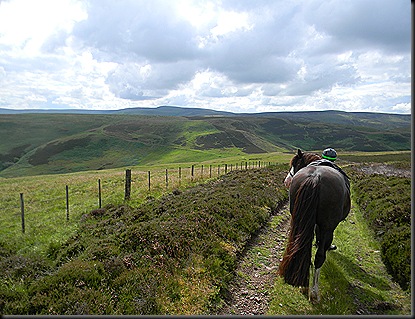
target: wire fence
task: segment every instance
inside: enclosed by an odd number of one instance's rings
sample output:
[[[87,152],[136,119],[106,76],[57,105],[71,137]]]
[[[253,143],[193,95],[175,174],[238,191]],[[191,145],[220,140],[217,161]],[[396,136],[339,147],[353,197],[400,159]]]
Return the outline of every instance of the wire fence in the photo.
[[[19,216],[22,234],[26,234],[28,222],[33,223],[32,229],[45,227],[45,223],[60,224],[80,217],[88,211],[101,208],[107,204],[120,204],[128,202],[131,206],[138,205],[150,196],[155,197],[173,189],[182,188],[213,178],[217,178],[222,175],[234,170],[245,170],[269,166],[272,162],[250,161],[238,162],[240,163],[224,164],[194,165],[144,171],[134,171],[130,169],[107,176],[99,176],[95,181],[89,180],[80,184],[79,182],[72,184],[68,181],[64,186],[61,180],[51,183],[50,181],[40,185],[34,190],[19,192],[19,196],[3,197],[0,204],[0,220],[7,227],[2,227],[4,232],[5,228],[12,228],[16,231],[16,217]]]

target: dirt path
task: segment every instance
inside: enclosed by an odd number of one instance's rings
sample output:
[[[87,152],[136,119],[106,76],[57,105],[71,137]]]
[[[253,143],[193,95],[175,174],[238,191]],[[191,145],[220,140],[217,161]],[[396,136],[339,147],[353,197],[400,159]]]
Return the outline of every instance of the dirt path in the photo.
[[[393,176],[411,178],[411,171],[407,169],[403,169],[397,168],[391,165],[381,164],[376,163],[374,164],[361,166],[357,169],[367,174],[381,174],[387,176]]]
[[[288,235],[290,217],[288,203],[273,215],[267,225],[262,228],[257,236],[252,239],[237,266],[235,279],[231,284],[229,290],[229,296],[226,301],[226,305],[221,310],[218,315],[266,315],[269,307],[269,294],[272,288],[277,275],[278,267],[284,251],[286,239]],[[409,170],[399,169],[385,165],[372,165],[359,168],[361,171],[367,174],[383,174],[389,176],[411,177],[411,173]]]
[[[249,244],[237,267],[235,279],[230,286],[230,295],[225,306],[219,314],[222,315],[263,315],[267,313],[269,301],[269,293],[273,286],[274,281],[277,275],[278,266],[283,254],[285,247],[285,241],[287,237],[289,228],[289,214],[288,203],[273,215],[267,224]]]

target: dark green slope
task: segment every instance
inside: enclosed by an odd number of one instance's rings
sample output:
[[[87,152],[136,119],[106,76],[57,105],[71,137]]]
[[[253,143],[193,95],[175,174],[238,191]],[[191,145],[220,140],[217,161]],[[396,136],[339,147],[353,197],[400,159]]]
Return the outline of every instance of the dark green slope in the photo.
[[[18,114],[12,115],[8,114],[0,116],[0,170],[12,165],[20,160],[19,159],[29,152],[40,146],[62,138],[66,138],[95,129],[108,122],[110,117],[102,115],[80,115],[36,114]]]
[[[230,116],[149,116],[126,114],[4,114],[0,116],[0,177],[17,176],[38,174],[61,173],[155,163],[194,161],[212,159],[219,154],[226,155],[261,153],[292,150],[298,148],[306,150],[318,150],[329,146],[346,151],[383,151],[410,150],[411,131],[410,126],[410,116],[365,113],[360,114],[332,111],[271,114],[267,117],[250,115]],[[177,108],[163,107],[165,111],[177,111]]]
[[[77,171],[110,168],[148,163],[155,158],[165,156],[178,148],[187,149],[191,149],[192,142],[198,134],[207,134],[216,130],[204,121],[192,121],[186,118],[174,117],[115,115],[82,115],[56,114],[50,115],[33,114],[29,115],[23,114],[6,119],[2,118],[0,133],[1,138],[6,140],[8,133],[16,130],[15,134],[2,145],[2,163],[3,169],[0,176],[13,176],[31,174],[63,173]],[[19,154],[14,150],[22,140],[24,144],[20,148]]]
[[[411,115],[405,114],[390,114],[382,113],[360,112],[349,112],[329,110],[327,111],[290,112],[278,112],[260,113],[255,116],[259,117],[276,118],[305,123],[323,123],[339,125],[369,127],[387,129],[406,128],[410,128],[411,122]]]
[[[279,118],[271,117],[267,118],[263,117],[248,118],[242,117],[235,117],[231,118],[210,118],[204,119],[217,127],[225,131],[234,130],[253,133],[258,136],[276,146],[287,149],[293,149],[300,148],[306,150],[316,150],[331,146],[346,151],[381,151],[410,150],[411,131],[409,126],[398,128],[392,130],[388,124],[378,124],[376,129],[370,125],[366,126],[358,125],[349,125],[325,122],[312,122],[304,119],[297,119]]]

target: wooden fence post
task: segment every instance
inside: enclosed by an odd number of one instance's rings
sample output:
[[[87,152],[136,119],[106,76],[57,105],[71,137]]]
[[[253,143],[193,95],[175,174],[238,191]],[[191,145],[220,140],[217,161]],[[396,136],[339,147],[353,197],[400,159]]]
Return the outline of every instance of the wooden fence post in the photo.
[[[192,165],[191,168],[191,178],[193,182],[194,174],[194,165]]]
[[[25,226],[24,209],[24,200],[23,193],[20,193],[20,198],[21,214],[21,221],[22,229],[22,233],[25,233]]]
[[[99,208],[103,207],[102,206],[102,202],[101,191],[101,179],[98,179],[98,194],[99,204]]]
[[[181,167],[179,167],[179,187],[181,184]]]
[[[131,171],[132,170],[128,169],[126,171],[125,189],[125,200],[129,200],[130,199],[131,189]]]
[[[210,165],[209,168],[209,176],[211,179],[212,175],[212,165]]]
[[[168,170],[166,167],[165,174],[166,188],[167,190],[168,188]]]
[[[66,187],[66,220],[69,221],[69,189],[67,184]]]
[[[151,174],[149,170],[148,172],[148,190],[150,193],[151,185]]]

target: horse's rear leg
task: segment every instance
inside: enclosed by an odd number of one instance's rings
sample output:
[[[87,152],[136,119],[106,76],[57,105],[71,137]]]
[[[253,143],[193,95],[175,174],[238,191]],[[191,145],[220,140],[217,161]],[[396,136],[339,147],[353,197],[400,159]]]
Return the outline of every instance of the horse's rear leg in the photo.
[[[310,294],[310,300],[313,302],[320,302],[320,296],[318,286],[319,282],[320,270],[326,258],[326,253],[328,249],[329,249],[333,239],[333,231],[320,231],[320,239],[318,243],[318,248],[315,256],[314,267],[315,269],[313,277],[313,285]]]
[[[309,298],[311,302],[315,303],[313,302],[319,303],[321,298],[320,297],[318,286],[319,281],[320,273],[321,268],[316,268],[313,273],[313,285],[311,289]]]

